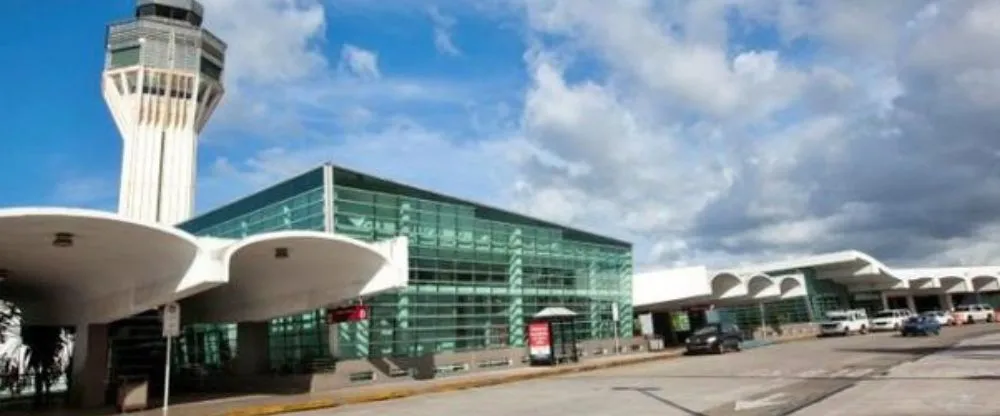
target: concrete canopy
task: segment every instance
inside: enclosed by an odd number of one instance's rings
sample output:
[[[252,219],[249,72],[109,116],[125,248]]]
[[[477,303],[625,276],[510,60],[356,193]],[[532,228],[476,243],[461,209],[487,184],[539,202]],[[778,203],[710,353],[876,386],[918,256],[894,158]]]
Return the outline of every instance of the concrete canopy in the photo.
[[[4,299],[15,303],[22,311],[25,324],[68,325],[111,322],[183,299],[182,317],[187,321],[208,322],[268,319],[405,287],[408,281],[407,244],[406,237],[370,244],[347,237],[315,231],[283,231],[253,236],[243,240],[196,237],[174,227],[135,222],[107,212],[61,208],[0,208],[0,292]],[[288,256],[275,256],[280,247]]]
[[[830,280],[843,285],[851,292],[877,291],[897,293],[901,291],[915,293],[959,293],[1000,291],[1000,266],[904,269],[900,268],[893,269],[868,254],[855,250],[848,250],[776,262],[738,267],[709,272],[704,266],[688,267],[670,270],[659,270],[636,274],[633,281],[633,304],[637,310],[643,311],[712,304],[719,307],[806,296],[805,278],[801,270],[812,270],[816,279]]]
[[[638,311],[650,311],[682,308],[695,306],[714,305],[718,307],[754,304],[762,302],[806,296],[804,280],[802,274],[791,274],[772,276],[762,273],[747,273],[725,272],[709,273],[706,268],[700,266],[669,270],[660,270],[636,274],[633,283],[633,306]]]
[[[88,210],[60,208],[16,208],[0,210],[0,268],[7,277],[0,287],[5,299],[15,302],[21,308],[26,323],[70,325],[82,322],[105,322],[151,309],[182,296],[186,290],[213,283],[211,281],[197,282],[185,278],[198,261],[200,249],[196,238],[172,227],[133,222],[110,213]],[[58,247],[54,242],[57,233],[67,233],[72,245]]]
[[[227,248],[223,256],[223,264],[229,271],[229,283],[186,299],[182,304],[183,314],[198,322],[220,322],[259,321],[320,308],[356,299],[369,294],[364,290],[374,276],[392,261],[387,256],[366,243],[348,237],[315,231],[283,231],[257,235],[238,242]]]

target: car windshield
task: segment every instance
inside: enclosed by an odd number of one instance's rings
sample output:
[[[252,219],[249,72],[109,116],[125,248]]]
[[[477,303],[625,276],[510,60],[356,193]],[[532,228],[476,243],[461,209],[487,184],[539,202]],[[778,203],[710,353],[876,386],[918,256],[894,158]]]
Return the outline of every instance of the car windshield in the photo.
[[[927,311],[922,314],[923,316],[934,317],[940,316],[943,315],[943,312],[939,311]]]
[[[847,319],[849,318],[845,315],[833,315],[826,318],[830,321],[838,322],[845,321],[849,320]]]
[[[720,332],[720,327],[717,325],[709,325],[700,328],[693,333],[693,335],[702,335],[715,334]]]
[[[970,305],[960,305],[955,308],[957,312],[958,311],[968,311],[972,310],[972,306]]]
[[[876,314],[875,313],[875,318],[890,318],[895,316],[894,312],[890,311],[883,311]]]
[[[918,323],[924,320],[924,317],[920,316],[915,316],[908,319],[909,324],[910,323]]]

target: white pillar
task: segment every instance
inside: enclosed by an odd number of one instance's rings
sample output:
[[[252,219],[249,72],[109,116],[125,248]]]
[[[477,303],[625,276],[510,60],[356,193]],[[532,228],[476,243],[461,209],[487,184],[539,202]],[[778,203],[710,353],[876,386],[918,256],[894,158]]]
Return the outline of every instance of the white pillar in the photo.
[[[907,308],[910,310],[916,312],[916,308],[914,296],[909,294],[906,296]]]
[[[952,311],[954,308],[954,306],[951,295],[948,293],[944,293],[940,295],[941,301],[941,306],[944,311]]]
[[[81,408],[87,408],[98,407],[104,404],[105,392],[108,380],[108,329],[106,324],[77,325],[74,339],[72,365],[70,372],[70,401],[73,406]]]
[[[881,292],[880,293],[881,301],[882,305],[882,309],[885,310],[889,309],[888,297],[885,291]]]

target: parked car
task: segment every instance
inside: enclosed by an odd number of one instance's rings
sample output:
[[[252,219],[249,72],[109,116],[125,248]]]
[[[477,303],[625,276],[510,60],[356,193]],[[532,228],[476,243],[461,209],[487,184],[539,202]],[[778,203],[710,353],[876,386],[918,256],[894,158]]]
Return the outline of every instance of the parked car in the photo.
[[[912,311],[901,309],[890,309],[877,312],[871,321],[871,329],[874,331],[896,331],[901,328],[908,318],[912,316]]]
[[[970,324],[980,322],[993,322],[995,319],[994,310],[990,305],[982,304],[970,304],[966,305],[960,305],[955,308],[953,315],[956,322]]]
[[[920,315],[935,320],[942,326],[950,326],[955,325],[955,321],[954,317],[950,314],[943,311],[938,310],[926,311]]]
[[[736,325],[727,323],[713,323],[702,327],[694,331],[686,341],[686,351],[690,354],[708,352],[718,354],[722,354],[728,351],[740,351],[740,345],[743,340],[743,335],[740,329]]]
[[[903,336],[918,335],[940,335],[941,325],[936,318],[928,316],[914,316],[907,319],[900,330],[900,334]]]
[[[831,310],[826,312],[824,320],[820,324],[820,336],[837,335],[842,335],[846,336],[854,333],[863,334],[868,332],[870,325],[867,315],[867,311],[863,309],[855,309],[851,310]]]

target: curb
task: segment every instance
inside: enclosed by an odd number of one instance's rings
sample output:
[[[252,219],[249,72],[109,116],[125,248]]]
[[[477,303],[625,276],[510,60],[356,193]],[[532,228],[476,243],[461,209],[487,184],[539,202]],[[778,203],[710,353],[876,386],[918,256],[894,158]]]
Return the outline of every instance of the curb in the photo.
[[[582,372],[587,372],[672,359],[683,356],[683,350],[677,350],[651,355],[646,355],[602,363],[582,364],[570,367],[560,367],[523,374],[492,377],[485,377],[481,379],[461,380],[420,387],[393,389],[387,385],[384,391],[378,391],[337,399],[321,399],[297,403],[246,407],[216,414],[218,416],[266,416],[333,408],[349,405],[369,403],[405,398],[425,394],[450,392],[492,386]],[[809,334],[773,341],[755,348],[816,339],[815,334]]]

